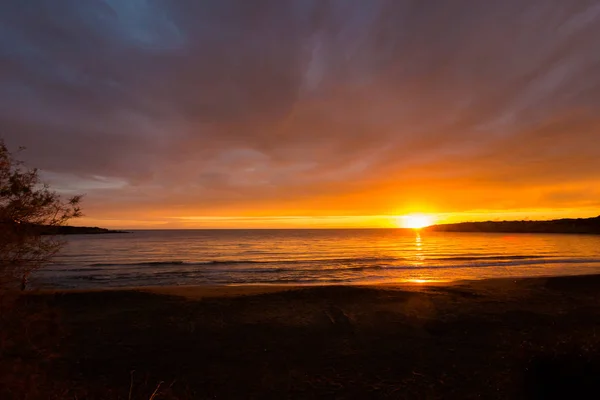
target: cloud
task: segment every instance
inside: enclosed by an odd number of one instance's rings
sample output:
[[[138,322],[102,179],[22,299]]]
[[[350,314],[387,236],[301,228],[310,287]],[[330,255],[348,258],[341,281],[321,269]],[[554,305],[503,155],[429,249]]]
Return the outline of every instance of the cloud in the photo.
[[[551,208],[567,195],[556,195],[559,185],[589,185],[600,181],[595,140],[600,102],[600,76],[595,72],[600,59],[600,12],[595,2],[550,0],[489,2],[470,0],[448,3],[420,1],[223,1],[99,0],[88,2],[69,0],[3,1],[0,27],[0,131],[10,146],[27,145],[26,160],[47,171],[49,179],[62,189],[87,191],[86,207],[93,216],[167,214],[175,216],[263,214],[282,215],[381,215],[418,202],[443,211],[524,207]],[[514,189],[522,190],[522,198],[514,199]]]

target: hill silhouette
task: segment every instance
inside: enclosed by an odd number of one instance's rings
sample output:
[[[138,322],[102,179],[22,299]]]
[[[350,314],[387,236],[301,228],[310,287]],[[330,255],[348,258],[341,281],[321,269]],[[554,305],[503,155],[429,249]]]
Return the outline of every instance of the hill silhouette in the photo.
[[[515,221],[499,221],[469,222],[434,225],[424,229],[431,231],[450,232],[471,232],[526,233],[561,233],[584,234],[600,234],[600,216],[591,218],[562,219],[539,221],[531,221],[527,220]]]
[[[65,226],[45,226],[39,227],[42,235],[67,235],[90,234],[107,234],[126,233],[128,232],[117,230],[112,230],[104,228],[94,227],[87,227]]]

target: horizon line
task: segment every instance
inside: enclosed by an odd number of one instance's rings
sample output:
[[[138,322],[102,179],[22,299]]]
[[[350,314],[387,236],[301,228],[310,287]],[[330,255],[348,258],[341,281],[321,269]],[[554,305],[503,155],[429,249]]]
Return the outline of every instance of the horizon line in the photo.
[[[470,220],[455,222],[435,223],[419,229],[399,226],[381,226],[377,227],[371,226],[359,227],[361,226],[337,227],[246,227],[208,227],[188,228],[184,227],[178,228],[166,228],[162,227],[150,228],[127,228],[123,227],[117,228],[103,228],[99,226],[79,225],[69,225],[80,228],[99,228],[117,231],[188,231],[211,230],[295,230],[409,230],[418,231],[437,226],[478,223],[521,222],[548,222],[564,220],[584,220],[600,218],[600,213],[599,215],[587,217],[566,217],[536,220],[534,219],[522,219],[484,220],[478,221]]]

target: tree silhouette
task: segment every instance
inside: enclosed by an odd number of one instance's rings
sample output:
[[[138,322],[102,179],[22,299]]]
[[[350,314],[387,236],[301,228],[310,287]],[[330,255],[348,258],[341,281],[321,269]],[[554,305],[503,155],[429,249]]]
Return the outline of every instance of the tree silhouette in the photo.
[[[46,184],[41,181],[38,170],[26,167],[22,161],[16,160],[0,138],[0,289],[20,284],[22,291],[26,288],[30,274],[48,263],[64,244],[64,240],[59,235],[46,235],[48,227],[64,226],[70,219],[81,216],[80,203],[82,196],[73,196],[65,201]]]

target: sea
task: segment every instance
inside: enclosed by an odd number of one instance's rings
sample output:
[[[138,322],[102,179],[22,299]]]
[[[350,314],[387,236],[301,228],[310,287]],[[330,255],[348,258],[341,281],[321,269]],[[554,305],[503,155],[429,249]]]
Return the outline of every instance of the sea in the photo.
[[[440,282],[491,278],[572,275],[600,273],[600,236],[589,235],[475,233],[454,233],[391,229],[334,229],[304,230],[141,230],[120,234],[80,235],[66,236],[66,245],[54,261],[33,275],[32,282],[34,287],[64,289],[94,289],[141,286],[228,285],[338,285],[413,282]]]

